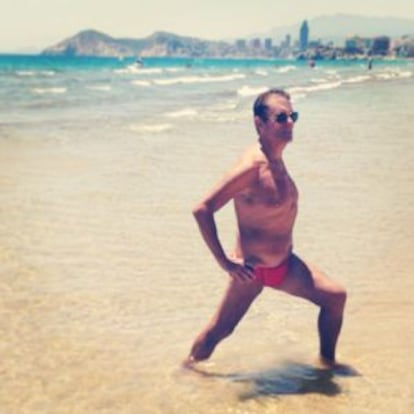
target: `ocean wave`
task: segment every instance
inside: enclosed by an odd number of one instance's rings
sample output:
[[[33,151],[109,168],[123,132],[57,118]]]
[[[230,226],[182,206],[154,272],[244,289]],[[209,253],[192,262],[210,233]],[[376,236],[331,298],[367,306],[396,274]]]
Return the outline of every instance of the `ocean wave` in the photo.
[[[191,108],[184,108],[184,109],[172,112],[165,114],[166,117],[173,118],[179,118],[192,117],[197,115],[198,113],[197,111]]]
[[[304,99],[308,96],[307,95],[306,93],[294,93],[296,94],[292,94],[291,99],[293,103],[295,103],[300,100],[303,99]]]
[[[238,102],[235,100],[231,99],[226,101],[217,103],[211,106],[210,108],[215,111],[232,111],[236,109],[238,105]]]
[[[179,67],[172,67],[168,68],[165,68],[165,71],[168,72],[177,73],[175,72],[180,72],[188,70],[187,68]]]
[[[110,91],[112,89],[111,85],[89,85],[91,86],[87,86],[87,89],[93,90],[104,91]]]
[[[328,82],[328,79],[324,78],[312,78],[311,81],[312,83],[316,83],[319,84]]]
[[[316,85],[312,86],[304,86],[288,88],[287,90],[290,94],[294,94],[296,95],[301,94],[305,94],[309,92],[314,92],[338,88],[342,84],[341,80],[336,82],[330,82]]]
[[[326,69],[328,70],[324,70],[323,72],[329,75],[335,76],[339,76],[338,73],[338,71],[334,69]]]
[[[409,78],[413,76],[413,72],[409,71],[398,70],[391,68],[386,72],[384,72],[376,74],[376,78],[385,80],[403,78]]]
[[[136,72],[134,73],[145,74],[159,74],[163,73],[163,69],[161,68],[144,68],[138,67]]]
[[[142,80],[135,80],[130,82],[132,83],[132,84],[136,86],[149,86],[152,84],[148,81]]]
[[[291,71],[297,70],[297,67],[292,65],[286,65],[288,66],[283,66],[279,68],[276,69],[276,72],[279,73],[287,73]]]
[[[55,71],[51,70],[34,71],[28,70],[18,70],[14,73],[18,76],[25,77],[31,77],[40,75],[43,76],[53,76],[57,73]]]
[[[346,83],[357,83],[366,81],[372,79],[371,76],[367,75],[360,75],[362,76],[357,76],[346,79],[345,79],[341,82]]]
[[[67,88],[63,87],[51,87],[49,88],[35,88],[31,89],[32,92],[38,94],[62,94],[67,92]]]
[[[36,72],[35,71],[19,70],[21,71],[17,71],[14,73],[18,76],[28,76],[26,77],[31,76],[35,76]]]
[[[268,76],[268,72],[264,70],[260,69],[257,69],[254,73],[260,76]]]
[[[246,97],[255,96],[263,92],[269,88],[265,87],[267,86],[253,87],[247,85],[245,85],[243,86],[237,90],[237,94],[240,96]]]
[[[205,83],[223,82],[227,82],[239,79],[243,79],[247,76],[243,74],[230,74],[232,75],[212,76],[188,76],[172,78],[164,79],[154,79],[153,82],[158,85],[165,86],[177,84]]]
[[[165,124],[133,124],[128,126],[129,130],[136,132],[158,133],[173,129],[173,125],[171,124],[167,124],[163,123]]]
[[[163,70],[162,68],[143,68],[138,66],[134,64],[133,64],[126,67],[120,69],[116,69],[115,68],[114,73],[121,74],[160,74],[164,71]]]

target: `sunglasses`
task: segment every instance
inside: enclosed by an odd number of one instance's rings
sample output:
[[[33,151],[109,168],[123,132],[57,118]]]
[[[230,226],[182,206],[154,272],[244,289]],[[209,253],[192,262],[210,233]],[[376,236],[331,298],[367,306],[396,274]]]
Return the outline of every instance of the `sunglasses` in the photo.
[[[282,124],[282,123],[286,123],[289,117],[291,118],[292,122],[296,122],[297,121],[299,117],[299,113],[297,112],[292,112],[289,114],[285,113],[287,112],[282,112],[278,114],[277,114],[274,119],[276,122]]]

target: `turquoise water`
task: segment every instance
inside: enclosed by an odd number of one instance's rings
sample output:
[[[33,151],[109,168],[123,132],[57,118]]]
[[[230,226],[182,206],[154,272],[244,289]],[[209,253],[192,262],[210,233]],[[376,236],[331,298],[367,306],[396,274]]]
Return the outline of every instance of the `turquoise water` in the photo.
[[[7,413],[259,413],[409,413],[413,405],[414,337],[410,315],[414,312],[412,271],[414,264],[412,231],[414,221],[413,62],[395,61],[374,62],[374,70],[368,71],[364,62],[319,62],[315,69],[294,61],[196,61],[190,69],[183,60],[153,59],[140,69],[130,61],[2,56],[0,76],[0,334],[1,382],[0,411]],[[255,95],[268,86],[288,87],[300,116],[291,145],[286,150],[285,161],[300,191],[299,215],[294,234],[295,251],[347,287],[349,294],[344,327],[338,348],[340,360],[353,366],[361,376],[347,377],[317,369],[313,363],[317,354],[316,309],[308,303],[266,289],[233,335],[220,345],[210,362],[202,365],[203,377],[179,370],[196,334],[210,318],[220,300],[227,278],[216,265],[203,243],[191,215],[191,207],[214,185],[245,147],[256,140],[250,109]],[[219,233],[225,247],[231,249],[234,239],[233,206],[226,206],[217,216]]]
[[[227,108],[217,108],[218,101],[235,113],[234,108],[242,108],[259,91],[274,85],[290,89],[294,97],[301,99],[324,90],[348,87],[356,83],[362,84],[404,78],[412,78],[413,63],[406,61],[374,61],[375,71],[366,71],[366,61],[323,61],[313,70],[309,69],[304,62],[280,60],[235,60],[146,58],[144,67],[137,67],[132,60],[121,60],[113,58],[82,58],[0,55],[0,110],[2,125],[17,122],[48,122],[52,133],[55,124],[61,120],[73,124],[92,121],[128,122],[149,124],[156,130],[172,122],[157,123],[154,119],[155,113],[160,121],[173,112],[179,117],[182,110],[182,117],[196,117],[206,110],[210,117],[228,116]]]

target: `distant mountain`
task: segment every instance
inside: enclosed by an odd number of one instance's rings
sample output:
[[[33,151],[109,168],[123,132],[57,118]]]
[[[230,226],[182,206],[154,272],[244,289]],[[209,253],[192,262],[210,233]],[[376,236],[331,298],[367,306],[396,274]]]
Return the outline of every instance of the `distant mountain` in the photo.
[[[181,36],[166,32],[155,32],[150,36],[141,39],[119,38],[114,38],[104,33],[93,30],[85,30],[50,47],[44,50],[41,54],[50,55],[91,56],[185,56],[193,57],[202,56],[213,56],[217,57],[224,56],[231,52],[232,45],[223,41],[209,41],[196,38]]]
[[[50,55],[91,56],[114,56],[118,57],[137,56],[213,57],[272,57],[271,51],[252,47],[249,43],[241,47],[235,45],[235,41],[211,41],[159,31],[145,38],[114,38],[104,33],[93,30],[85,30],[52,46],[45,49],[41,54]],[[406,19],[390,17],[369,17],[354,15],[339,14],[332,16],[321,16],[307,20],[310,31],[310,40],[321,40],[325,43],[332,40],[336,46],[343,46],[346,37],[354,35],[370,37],[386,35],[392,38],[396,38],[406,35],[414,36],[414,19]],[[298,37],[301,21],[293,25],[275,28],[265,32],[256,33],[246,37],[246,39],[256,37],[265,38],[269,37],[278,42],[285,38],[288,33],[294,42]]]
[[[356,35],[369,37],[386,35],[392,38],[399,37],[405,35],[414,35],[414,19],[409,19],[390,17],[369,17],[357,15],[338,14],[331,16],[321,16],[307,20],[309,25],[311,40],[334,41],[336,45],[342,46],[346,37]],[[293,25],[278,27],[266,32],[257,33],[248,37],[269,37],[280,41],[288,34],[292,35],[292,40],[298,39],[299,29],[302,21]]]

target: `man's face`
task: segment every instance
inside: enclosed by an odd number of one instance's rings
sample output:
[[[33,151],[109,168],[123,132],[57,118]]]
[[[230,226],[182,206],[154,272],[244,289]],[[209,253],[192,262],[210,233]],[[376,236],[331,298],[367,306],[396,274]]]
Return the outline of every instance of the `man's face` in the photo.
[[[290,101],[286,98],[280,95],[272,94],[267,98],[266,103],[268,107],[267,121],[259,120],[258,127],[259,135],[263,140],[267,140],[270,145],[275,141],[279,141],[287,143],[291,141],[293,137],[293,127],[294,123],[290,116],[287,116],[286,122],[278,122],[276,119],[279,114],[283,113],[289,115],[292,113],[293,109]]]

